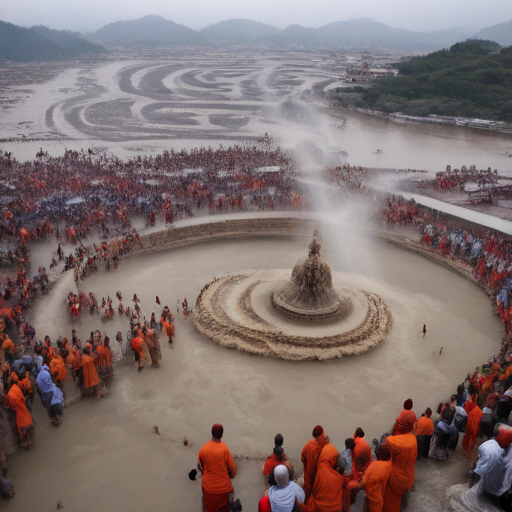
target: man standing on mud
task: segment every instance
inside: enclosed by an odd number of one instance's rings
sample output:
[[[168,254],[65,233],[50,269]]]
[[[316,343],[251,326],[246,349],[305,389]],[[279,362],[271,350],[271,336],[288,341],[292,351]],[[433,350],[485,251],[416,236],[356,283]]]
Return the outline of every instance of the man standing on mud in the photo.
[[[198,466],[202,473],[203,508],[205,512],[228,512],[229,504],[229,494],[233,492],[233,487],[230,479],[234,478],[237,472],[237,468],[233,458],[228,448],[221,440],[223,433],[223,426],[219,423],[215,423],[212,428],[212,440],[207,443],[201,448],[198,458]]]

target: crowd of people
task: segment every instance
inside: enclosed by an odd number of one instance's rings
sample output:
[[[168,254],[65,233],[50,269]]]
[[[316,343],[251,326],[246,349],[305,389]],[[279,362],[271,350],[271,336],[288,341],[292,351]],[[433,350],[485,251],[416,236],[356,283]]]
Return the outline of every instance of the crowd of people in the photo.
[[[494,182],[494,178],[498,173],[497,169],[493,172],[490,167],[486,170],[477,170],[475,165],[471,165],[468,169],[464,164],[459,171],[459,169],[454,169],[452,170],[450,165],[448,165],[445,171],[436,173],[436,178],[431,180],[425,180],[419,184],[421,188],[429,188],[441,191],[441,192],[456,191],[464,191],[466,184],[472,182],[477,183]]]
[[[300,455],[302,470],[295,469],[284,446],[284,437],[280,434],[276,435],[272,454],[267,457],[262,470],[265,492],[258,505],[258,512],[349,512],[352,507],[370,512],[399,512],[407,507],[409,492],[415,482],[415,468],[417,459],[423,457],[445,460],[448,456],[447,450],[456,450],[460,433],[468,429],[463,444],[464,451],[469,454],[478,440],[470,429],[474,423],[472,411],[478,408],[474,385],[468,379],[447,402],[438,405],[439,418],[434,424],[430,407],[418,418],[413,410],[413,400],[407,399],[392,428],[379,439],[372,440],[373,447],[366,441],[363,429],[358,427],[353,435],[345,440],[344,446],[339,449],[331,443],[323,428],[319,424],[312,430],[312,439],[305,444]],[[479,496],[491,496],[491,500],[505,510],[511,510],[512,474],[512,429],[506,417],[482,438],[471,474],[472,487],[461,497],[467,503]],[[197,467],[188,474],[193,481],[200,472],[202,479],[203,509],[207,512],[242,510],[240,500],[236,500],[232,480],[237,474],[237,466],[226,444],[221,441],[225,430],[220,423],[212,426],[212,440],[204,445],[199,452]],[[506,403],[512,406],[512,390],[507,390]],[[364,489],[364,504],[358,499],[358,493]]]
[[[158,216],[167,223],[205,208],[210,212],[254,208],[297,208],[302,194],[293,178],[295,174],[293,160],[278,147],[274,148],[236,145],[215,150],[203,147],[189,151],[165,151],[162,155],[135,158],[125,161],[101,152],[66,150],[63,157],[51,157],[41,152],[35,161],[22,163],[12,158],[10,154],[0,153],[0,193],[9,199],[0,217],[0,236],[22,240],[43,240],[55,233],[64,235],[71,242],[80,241],[97,228],[106,239],[131,227],[130,217],[140,216],[146,219],[147,224],[154,225]]]
[[[76,282],[101,268],[116,269],[120,257],[140,244],[140,236],[131,223],[134,217],[143,217],[148,227],[159,221],[170,225],[178,218],[197,214],[204,208],[210,213],[238,209],[307,209],[308,200],[303,188],[295,178],[294,160],[278,148],[246,146],[203,148],[123,161],[103,153],[66,151],[63,157],[52,158],[41,151],[34,162],[19,163],[9,154],[0,153],[1,190],[5,205],[0,214],[0,237],[13,246],[9,250],[17,264],[16,276],[2,278],[0,299],[1,385],[0,395],[12,413],[20,446],[28,447],[34,444],[34,429],[30,412],[36,390],[53,425],[59,426],[66,397],[65,383],[69,375],[83,393],[102,397],[115,379],[112,361],[125,355],[129,345],[140,373],[146,367],[160,367],[162,332],[172,348],[175,334],[174,319],[168,307],[163,309],[158,321],[154,312],[147,321],[134,294],[133,308],[125,307],[120,291],[115,294],[120,303],[116,309],[110,296],[98,300],[94,293],[69,292],[67,309],[77,323],[84,312],[99,313],[103,322],[113,319],[116,310],[131,321],[126,343],[119,331],[114,344],[97,329],[82,346],[74,329],[71,338],[60,337],[54,345],[48,337],[38,342],[35,329],[24,318],[38,291],[41,295],[49,292],[52,283],[44,266],[30,279],[30,242],[44,242],[55,236],[59,243],[49,268],[63,262],[64,271],[74,269]],[[304,472],[302,486],[293,481],[298,475],[288,459],[281,435],[276,437],[274,451],[265,463],[263,474],[269,489],[260,503],[260,510],[291,511],[298,501],[305,512],[349,510],[361,489],[365,489],[368,511],[398,511],[414,480],[414,465],[418,455],[444,460],[464,432],[463,448],[473,469],[473,480],[482,479],[478,487],[483,493],[489,480],[505,508],[511,505],[507,495],[512,477],[512,465],[507,450],[512,414],[512,243],[496,232],[452,225],[434,218],[431,211],[396,195],[387,199],[365,187],[366,168],[345,166],[324,168],[324,175],[329,183],[339,185],[345,192],[363,194],[377,204],[381,220],[391,224],[419,226],[422,243],[446,257],[463,262],[495,298],[496,310],[507,331],[502,350],[471,373],[451,398],[437,408],[439,418],[434,425],[430,408],[418,419],[407,400],[391,432],[369,446],[360,427],[338,452],[320,427],[316,427],[301,456]],[[201,449],[198,466],[203,475],[203,495],[205,510],[217,510],[231,495],[236,466],[222,440],[223,426],[214,425],[211,443]],[[449,170],[436,178],[437,187],[444,190],[460,186],[477,175],[475,168],[459,172]],[[185,318],[193,313],[186,299],[177,303]],[[85,245],[86,238],[98,233],[103,240]],[[74,250],[65,256],[62,243],[76,244]],[[221,458],[227,474],[211,476],[210,472],[218,472]],[[5,457],[0,449],[0,469],[6,469]],[[0,493],[5,496],[5,478],[0,477]],[[492,451],[491,464],[486,450]]]

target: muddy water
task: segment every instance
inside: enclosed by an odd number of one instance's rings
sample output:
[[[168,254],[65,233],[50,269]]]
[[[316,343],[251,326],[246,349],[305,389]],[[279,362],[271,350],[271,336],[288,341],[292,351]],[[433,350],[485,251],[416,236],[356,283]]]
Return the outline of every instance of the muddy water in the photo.
[[[225,440],[234,455],[243,456],[234,486],[246,510],[254,510],[261,492],[260,475],[263,458],[271,453],[275,433],[282,432],[290,459],[300,467],[300,451],[315,424],[321,423],[338,448],[357,426],[363,426],[369,440],[389,429],[405,398],[413,397],[417,413],[429,406],[434,408],[462,381],[467,371],[499,350],[502,330],[483,291],[457,274],[430,261],[373,240],[368,243],[376,263],[369,277],[344,273],[348,285],[375,291],[387,301],[396,322],[390,336],[375,350],[362,356],[326,362],[295,362],[257,357],[223,348],[197,334],[191,322],[177,316],[175,348],[162,344],[163,359],[159,370],[147,369],[139,374],[130,359],[116,367],[116,379],[111,393],[104,399],[89,397],[67,409],[60,429],[52,429],[36,403],[37,444],[32,450],[15,453],[8,460],[19,495],[3,507],[8,511],[53,510],[60,499],[67,510],[79,511],[200,510],[200,482],[190,482],[186,475],[194,465],[199,447],[208,440],[211,425],[219,420],[225,427]],[[93,291],[100,297],[120,290],[127,300],[136,292],[148,318],[158,296],[173,309],[178,299],[186,295],[191,303],[203,285],[216,276],[245,269],[290,268],[305,252],[309,240],[247,240],[201,244],[131,258],[121,264],[119,270],[94,275],[81,285],[85,292]],[[72,327],[63,301],[74,285],[70,274],[58,283],[46,301],[36,304],[32,320],[40,334],[69,335]],[[99,328],[113,338],[119,327],[126,333],[128,320],[117,319],[115,325],[101,324],[98,317],[85,315],[77,329],[83,340],[91,329]],[[336,261],[336,256],[324,241],[323,258],[328,262]],[[187,449],[180,443],[185,435],[195,446]],[[421,330],[426,323],[428,333],[423,340]],[[153,426],[159,426],[160,436],[152,434]],[[344,272],[333,263],[333,270]]]

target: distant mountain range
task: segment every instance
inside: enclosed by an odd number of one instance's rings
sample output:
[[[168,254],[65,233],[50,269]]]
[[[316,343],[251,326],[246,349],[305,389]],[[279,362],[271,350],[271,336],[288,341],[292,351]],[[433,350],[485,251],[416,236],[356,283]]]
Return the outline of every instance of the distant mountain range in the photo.
[[[268,39],[281,34],[281,30],[270,25],[255,21],[244,19],[231,19],[229,20],[212,24],[200,30],[199,33],[207,39],[211,39],[225,41],[239,41],[259,39]]]
[[[156,15],[150,15],[135,20],[127,21],[120,21],[106,25],[94,33],[84,35],[88,40],[114,46],[130,46],[140,44],[155,46],[186,46],[202,44],[204,41],[203,35],[194,30]]]
[[[100,54],[108,52],[105,47],[86,41],[77,33],[53,30],[43,26],[34,26],[29,29],[20,27],[0,20],[0,60],[22,62],[66,59],[86,54]]]
[[[330,45],[368,47],[379,47],[409,51],[433,51],[444,47],[448,47],[457,42],[471,37],[475,31],[463,28],[455,28],[424,33],[392,28],[385,24],[369,18],[364,18],[348,21],[338,21],[316,29],[293,25],[281,30],[271,25],[247,19],[232,19],[209,25],[198,32],[155,15],[151,15],[132,21],[121,21],[107,25],[93,33],[85,35],[86,39],[108,45],[120,45],[124,46],[137,44],[154,45],[160,44],[175,45],[215,45],[265,43],[275,44]]]
[[[502,23],[483,29],[477,33],[474,37],[475,39],[490,40],[494,41],[504,46],[512,46],[512,20]]]
[[[300,43],[301,38],[305,41],[314,42],[322,44],[336,44],[344,46],[368,46],[410,51],[431,51],[450,46],[456,42],[463,40],[473,35],[473,31],[465,28],[455,28],[424,33],[392,28],[385,24],[369,18],[360,18],[355,20],[334,22],[316,29],[309,29],[296,25],[289,27],[283,31],[279,38]]]
[[[512,20],[482,30],[476,35],[472,30],[462,27],[426,32],[418,32],[394,28],[370,18],[363,18],[347,21],[337,21],[315,29],[292,24],[283,30],[257,21],[242,19],[232,19],[212,24],[198,31],[155,15],[149,15],[135,20],[112,22],[93,33],[81,34],[74,32],[53,30],[43,26],[35,26],[28,29],[0,21],[0,60],[26,61],[63,59],[89,53],[98,54],[107,52],[105,46],[225,46],[235,44],[255,44],[350,47],[395,49],[410,52],[430,52],[451,46],[456,43],[472,37],[493,40],[503,45],[512,45]]]

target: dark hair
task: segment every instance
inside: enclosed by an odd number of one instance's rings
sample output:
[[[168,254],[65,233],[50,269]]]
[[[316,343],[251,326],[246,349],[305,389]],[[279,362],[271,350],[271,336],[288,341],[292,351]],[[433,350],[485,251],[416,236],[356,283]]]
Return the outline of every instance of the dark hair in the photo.
[[[361,427],[358,427],[355,432],[355,437],[359,437],[362,438],[366,435]]]
[[[378,446],[377,451],[377,460],[383,461],[387,461],[391,459],[391,452],[389,448],[386,444],[382,444]]]
[[[282,446],[284,439],[282,435],[281,434],[277,434],[275,437],[275,445],[278,446]]]
[[[352,438],[347,438],[345,441],[345,445],[346,449],[354,450],[356,445],[354,439]]]
[[[276,457],[279,461],[283,461],[284,459],[284,451],[282,447],[280,446],[275,446],[273,450],[273,452],[276,456]]]
[[[442,412],[442,418],[447,424],[451,424],[454,418],[454,413],[450,406],[448,405],[447,405]]]
[[[459,384],[457,387],[457,394],[459,394],[459,395],[464,393],[464,386],[463,384]]]

